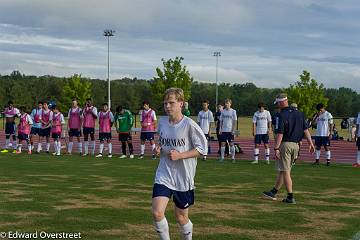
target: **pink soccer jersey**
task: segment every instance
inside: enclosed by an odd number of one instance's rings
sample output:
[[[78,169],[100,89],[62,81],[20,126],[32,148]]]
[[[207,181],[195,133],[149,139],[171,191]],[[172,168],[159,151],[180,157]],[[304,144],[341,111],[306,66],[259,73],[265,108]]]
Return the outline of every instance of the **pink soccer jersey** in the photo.
[[[101,111],[99,114],[99,132],[104,133],[110,133],[111,131],[111,124],[114,120],[114,118],[111,112],[109,111],[105,112]]]
[[[18,133],[21,134],[25,134],[29,135],[31,130],[31,124],[33,123],[31,117],[26,113],[20,117],[20,121],[18,127]]]
[[[81,110],[78,106],[77,108],[70,108],[68,117],[69,115],[68,125],[70,129],[80,129],[81,127]]]
[[[90,128],[95,128],[96,119],[97,114],[97,110],[96,107],[92,106],[90,107],[86,107],[83,112],[83,119],[84,117],[83,127]]]

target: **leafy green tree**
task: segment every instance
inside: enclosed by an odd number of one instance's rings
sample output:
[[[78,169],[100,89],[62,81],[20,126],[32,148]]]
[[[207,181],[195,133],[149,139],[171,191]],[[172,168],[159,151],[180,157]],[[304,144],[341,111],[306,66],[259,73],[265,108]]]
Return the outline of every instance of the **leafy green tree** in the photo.
[[[183,57],[176,57],[173,61],[173,59],[166,60],[162,59],[163,66],[163,70],[156,68],[157,76],[150,82],[150,86],[155,102],[160,106],[162,99],[165,90],[171,87],[177,87],[183,89],[186,101],[190,100],[191,94],[191,86],[193,79],[190,74],[188,70],[182,64]]]
[[[87,79],[85,79],[81,78],[81,75],[75,74],[69,78],[64,85],[63,89],[64,99],[64,104],[69,107],[70,107],[72,99],[76,97],[80,106],[84,105],[87,98],[91,97],[91,86],[92,86],[91,82]]]
[[[300,80],[293,85],[289,85],[291,86],[285,90],[287,92],[290,103],[294,102],[298,104],[298,108],[308,117],[311,117],[315,110],[316,103],[323,103],[326,107],[328,100],[324,94],[324,88],[323,84],[318,84],[316,80],[311,77],[308,71],[304,70],[300,76]]]

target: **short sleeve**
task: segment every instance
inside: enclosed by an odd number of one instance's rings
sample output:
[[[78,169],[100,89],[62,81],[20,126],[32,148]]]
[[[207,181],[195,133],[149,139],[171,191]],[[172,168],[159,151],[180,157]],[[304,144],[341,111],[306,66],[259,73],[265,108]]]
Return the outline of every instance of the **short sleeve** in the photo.
[[[209,110],[210,114],[209,122],[214,122],[214,117],[212,112],[210,111]]]
[[[237,117],[236,110],[233,110],[233,121],[237,121]]]
[[[193,124],[196,122],[190,121],[190,134],[191,142],[193,146],[200,154],[205,155],[207,154],[208,148],[207,143],[208,145],[207,140],[203,132],[200,127],[196,124]]]
[[[267,116],[268,122],[272,122],[272,118],[271,115],[269,111],[267,111]]]
[[[33,121],[30,115],[28,115],[27,118],[27,120],[29,124],[33,124]]]
[[[252,120],[253,123],[256,123],[257,121],[256,117],[256,113],[254,113]]]
[[[157,121],[157,119],[156,114],[154,110],[152,110],[153,120],[156,121]]]
[[[329,123],[329,124],[333,124],[333,117],[331,113],[328,113]]]

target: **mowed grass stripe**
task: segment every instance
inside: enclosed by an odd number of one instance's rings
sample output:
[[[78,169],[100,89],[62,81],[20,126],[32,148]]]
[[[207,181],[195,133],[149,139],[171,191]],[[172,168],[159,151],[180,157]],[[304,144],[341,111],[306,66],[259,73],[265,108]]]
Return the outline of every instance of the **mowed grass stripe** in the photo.
[[[79,157],[78,155],[55,157],[44,154],[30,156],[26,155],[0,154],[0,231],[18,231],[81,232],[84,239],[157,239],[152,226],[151,209],[151,194],[154,175],[158,162],[147,158],[142,160],[134,159],[105,158],[100,159]],[[191,209],[190,217],[194,223],[194,239],[351,239],[360,229],[360,203],[359,170],[345,165],[322,166],[314,167],[308,164],[297,164],[293,169],[294,191],[298,205],[284,205],[280,201],[286,194],[284,190],[280,191],[278,201],[274,202],[261,199],[262,191],[270,189],[274,183],[276,172],[273,165],[252,165],[247,161],[240,161],[235,164],[228,162],[221,164],[212,159],[205,162],[199,160],[196,179],[196,203]],[[180,239],[173,214],[173,202],[168,207],[167,217],[170,224],[172,239]]]

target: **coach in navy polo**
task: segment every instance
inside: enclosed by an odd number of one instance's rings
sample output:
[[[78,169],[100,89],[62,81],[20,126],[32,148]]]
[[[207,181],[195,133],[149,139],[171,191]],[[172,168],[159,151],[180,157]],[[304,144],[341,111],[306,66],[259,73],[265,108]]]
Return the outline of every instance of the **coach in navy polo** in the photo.
[[[287,197],[282,200],[285,203],[289,203],[296,204],[292,189],[291,169],[293,160],[297,157],[299,149],[298,143],[300,142],[304,134],[309,144],[309,151],[314,152],[315,148],[312,142],[304,114],[293,107],[289,107],[287,95],[282,93],[278,95],[274,103],[278,105],[281,110],[279,118],[279,127],[274,150],[276,159],[276,168],[278,172],[275,185],[271,191],[264,191],[263,195],[266,199],[277,200],[276,195],[283,184],[285,185],[287,192]]]

